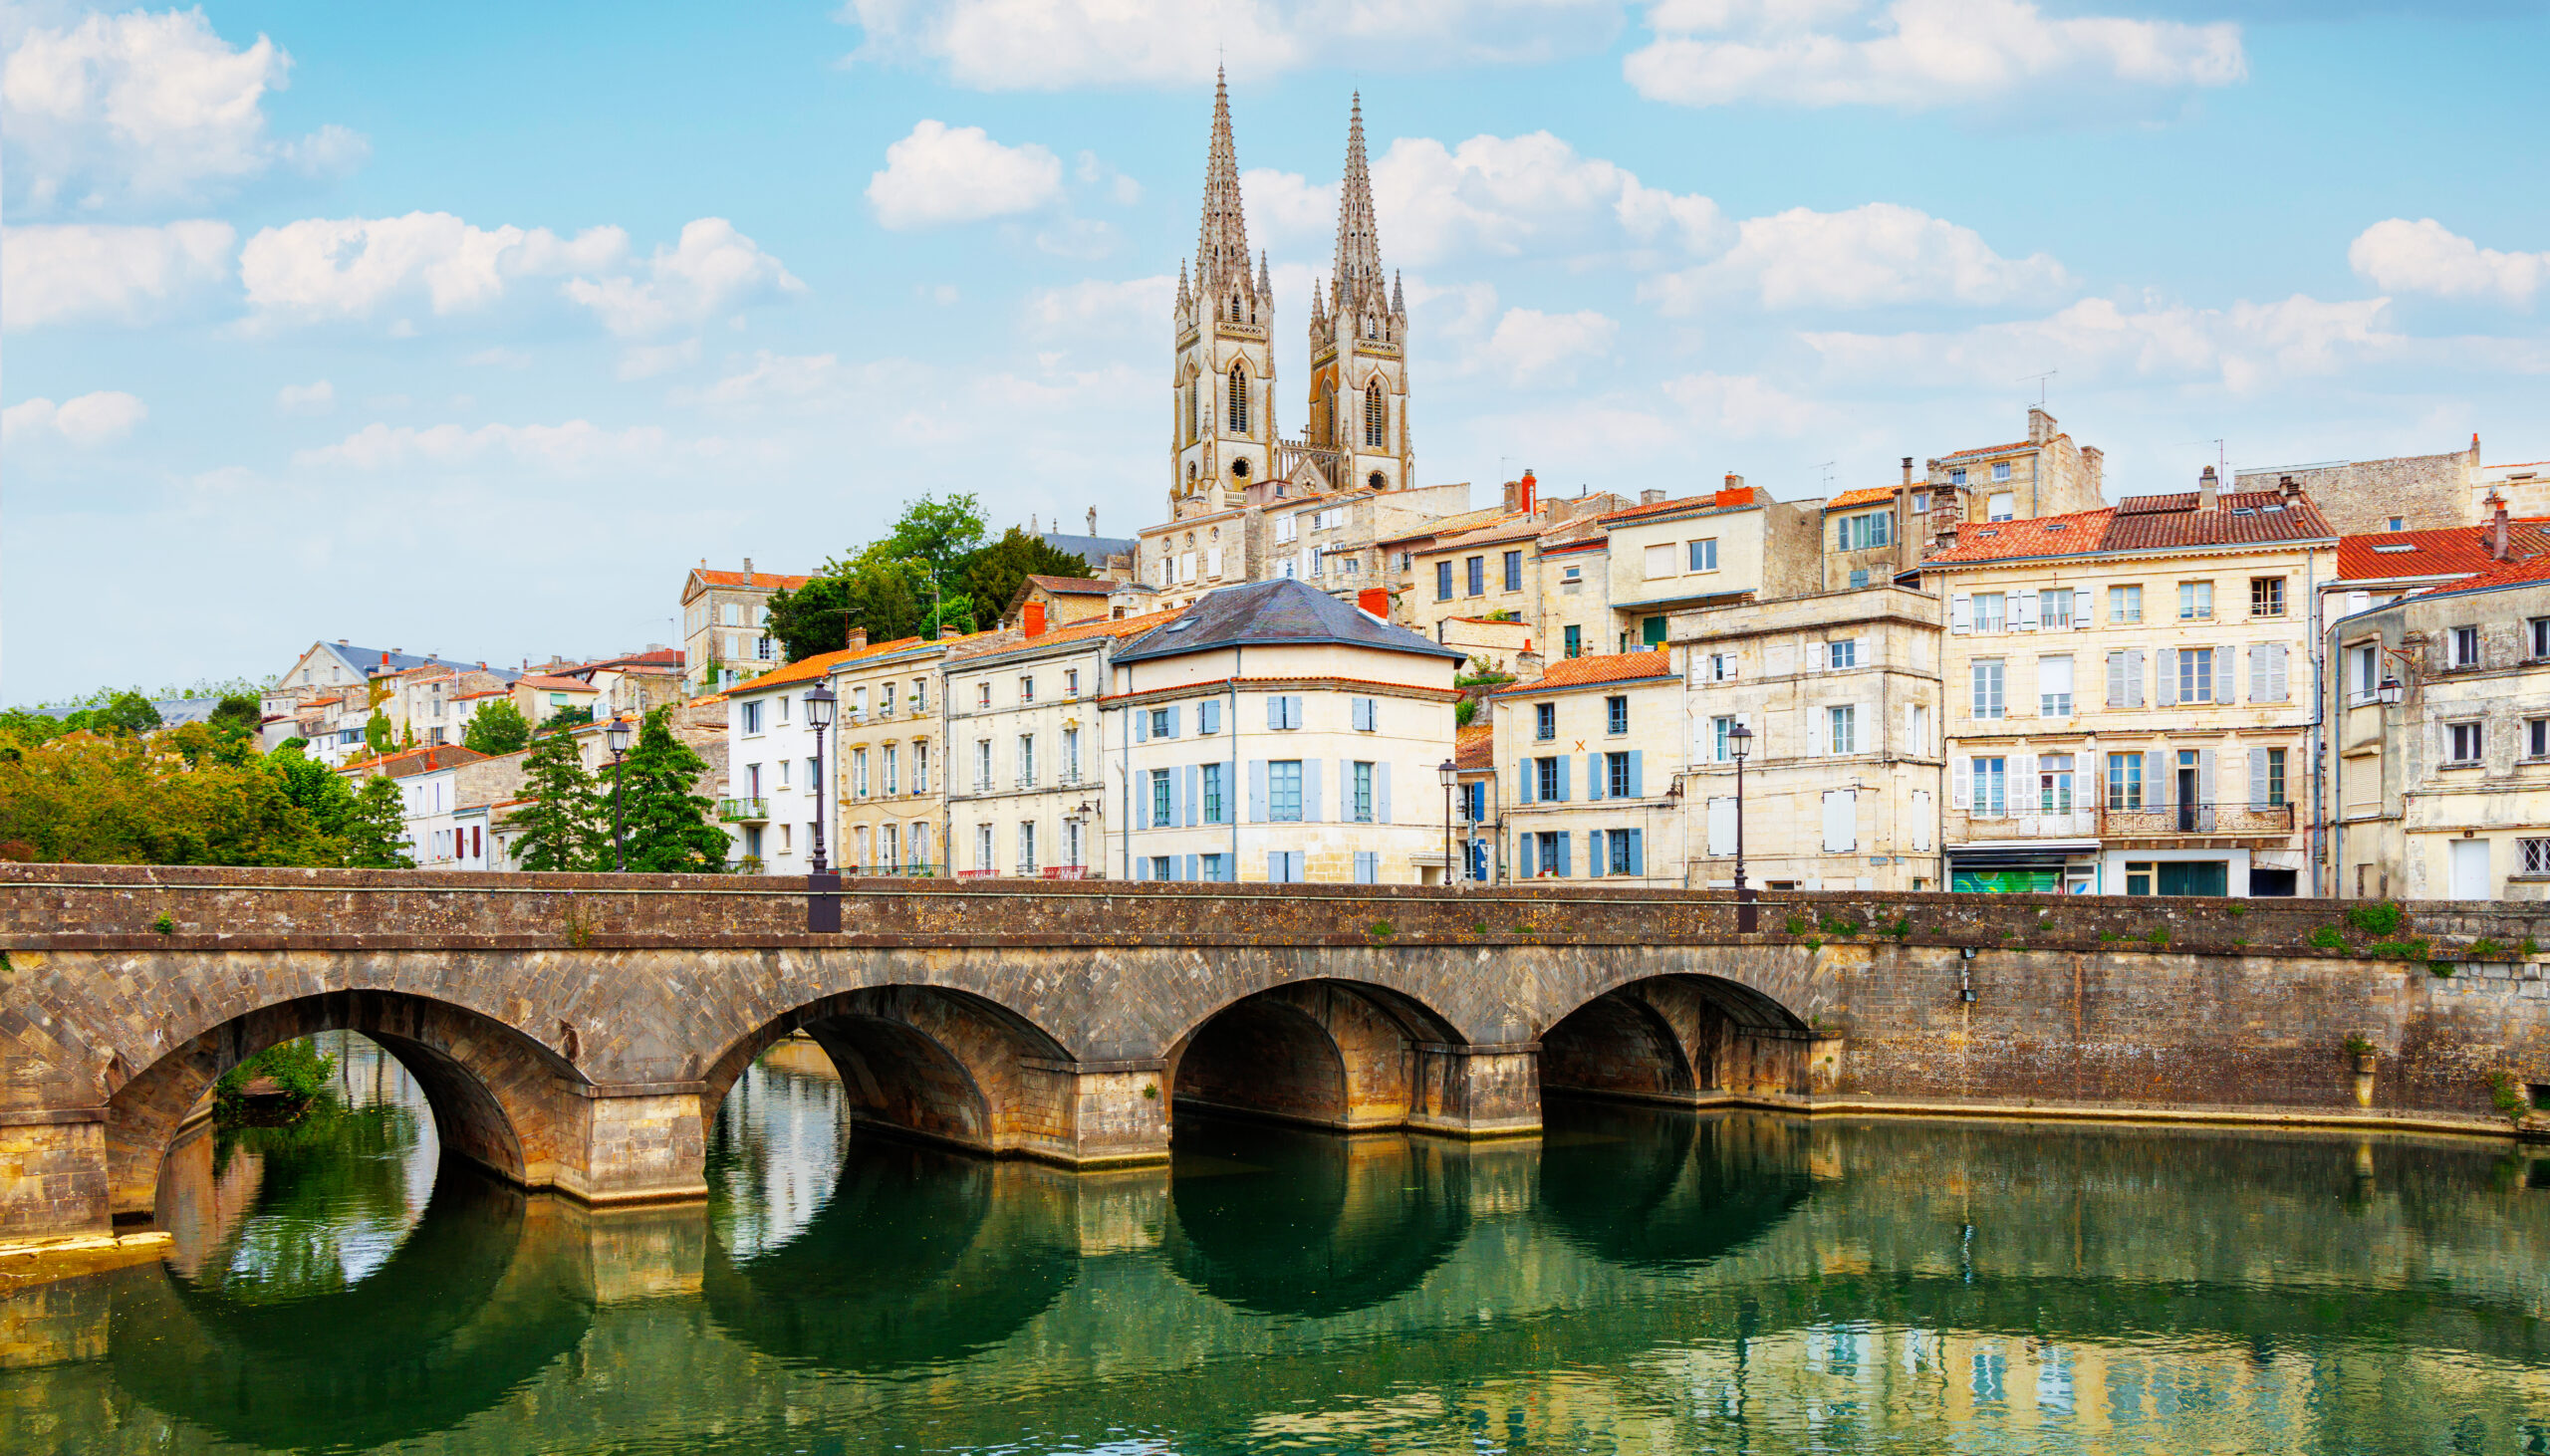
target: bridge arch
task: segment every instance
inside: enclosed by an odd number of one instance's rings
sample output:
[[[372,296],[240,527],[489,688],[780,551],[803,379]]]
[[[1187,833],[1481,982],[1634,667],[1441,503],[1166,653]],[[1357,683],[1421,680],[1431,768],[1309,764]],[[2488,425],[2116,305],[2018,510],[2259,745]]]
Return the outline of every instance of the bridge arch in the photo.
[[[1805,1095],[1812,1090],[1815,1032],[1805,1020],[1767,992],[1728,977],[1679,972],[1639,977],[1584,1000],[1540,1030],[1540,1080],[1545,1091],[1687,1103],[1718,1095]]]
[[[1193,1023],[1170,1045],[1163,1059],[1161,1086],[1171,1104],[1343,1130],[1421,1125],[1443,1112],[1446,1064],[1467,1057],[1466,1040],[1446,1018],[1407,993],[1365,981],[1323,978],[1281,984],[1224,1003]]]
[[[584,1080],[568,1060],[499,1020],[448,1002],[390,990],[347,990],[289,999],[237,1015],[199,1032],[139,1070],[120,1079],[121,1059],[109,1067],[105,1137],[110,1213],[120,1218],[154,1215],[162,1160],[176,1134],[217,1079],[241,1062],[279,1043],[330,1031],[356,1031],[383,1047],[416,1081],[433,1112],[440,1145],[515,1183],[540,1187],[555,1182],[578,1100],[567,1091]]]
[[[726,1048],[703,1074],[700,1106],[703,1125],[713,1122],[726,1094],[756,1059],[784,1038],[802,1032],[824,1049],[840,1075],[852,1118],[937,1142],[989,1154],[1061,1155],[1070,1145],[1076,1112],[1072,1053],[1033,1020],[985,996],[944,986],[893,983],[841,992],[802,1004],[761,1025]]]

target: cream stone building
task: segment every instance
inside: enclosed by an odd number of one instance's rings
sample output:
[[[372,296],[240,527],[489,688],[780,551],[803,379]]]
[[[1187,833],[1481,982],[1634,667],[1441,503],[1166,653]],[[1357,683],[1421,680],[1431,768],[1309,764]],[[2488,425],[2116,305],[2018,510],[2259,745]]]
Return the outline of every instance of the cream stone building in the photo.
[[[2550,558],[2533,558],[2335,620],[2326,628],[2330,662],[2323,707],[2334,739],[2321,801],[2331,824],[2324,890],[2337,897],[2375,899],[2550,899]]]
[[[686,575],[682,590],[683,657],[688,682],[700,692],[718,691],[780,666],[785,653],[780,643],[763,630],[768,600],[780,591],[794,591],[806,585],[808,576],[756,572],[751,558],[745,558],[740,571],[711,570],[704,560]]]
[[[949,649],[942,668],[945,726],[953,759],[945,790],[952,858],[958,876],[1106,877],[1099,851],[1109,811],[1101,770],[1100,698],[1107,685],[1110,652],[1120,645],[1175,618],[1172,612],[1151,613],[978,636]]]
[[[1892,584],[1899,575],[1917,567],[1924,540],[1930,491],[1912,478],[1912,457],[1902,458],[1903,479],[1896,485],[1850,490],[1824,501],[1823,591],[1851,591]]]
[[[2474,432],[2466,448],[2432,455],[2245,467],[2236,472],[2235,488],[2246,492],[2274,489],[2288,476],[2318,504],[2335,529],[2347,536],[2482,525],[2500,499],[2517,519],[2550,517],[2550,461],[2483,463],[2480,439]]]
[[[1682,687],[1669,650],[1586,655],[1551,663],[1540,680],[1497,691],[1484,700],[1493,717],[1492,759],[1497,775],[1499,861],[1514,878],[1621,878],[1676,886],[1684,882],[1684,826],[1681,774],[1685,721]]]
[[[1964,526],[2091,511],[2105,505],[2102,450],[2077,445],[2042,406],[2029,408],[2024,440],[1972,448],[1927,460],[1925,481],[1914,489],[1910,504],[1913,513],[1926,521],[1923,538],[1938,547],[1954,547]]]
[[[740,867],[769,873],[800,875],[810,872],[818,818],[815,800],[819,746],[802,705],[805,693],[828,683],[832,669],[857,652],[849,649],[812,656],[727,689],[727,792],[718,800],[719,815],[734,842],[730,857]],[[841,868],[837,804],[826,803],[823,815],[828,865]],[[819,751],[830,754],[841,730],[829,730]]]
[[[1110,875],[1142,879],[1413,883],[1440,881],[1446,869],[1445,792],[1436,772],[1453,756],[1456,653],[1386,621],[1372,607],[1387,607],[1378,588],[1366,607],[1351,607],[1297,580],[1229,588],[1113,652],[1101,711],[1108,799],[1104,862]]]
[[[1752,734],[1741,789],[1747,881],[1758,888],[1931,890],[1942,888],[1936,841],[1941,790],[1940,605],[1912,588],[1881,587],[1677,612],[1670,627],[1686,702],[1688,758],[1684,800],[1692,825],[1691,886],[1721,889],[1732,885],[1738,811],[1734,729]]]
[[[2307,891],[2312,707],[2314,586],[2336,574],[2337,536],[2299,489],[2217,495],[2210,470],[2194,493],[2129,498],[2110,509],[1973,526],[1923,565],[1924,583],[1947,606],[1943,672],[1949,801],[1941,839],[1950,888],[2145,894],[2293,894]]]
[[[1764,488],[1747,486],[1741,476],[1731,474],[1713,495],[1676,499],[1643,499],[1640,505],[1598,519],[1608,534],[1607,558],[1612,649],[1627,651],[1665,644],[1670,613],[1705,607],[1806,595],[1821,587],[1820,502],[1801,505],[1774,502]]]
[[[1603,653],[1617,648],[1612,609],[1609,532],[1594,522],[1573,522],[1544,534],[1536,544],[1532,563],[1541,605],[1538,624],[1546,660],[1553,661]]]
[[[945,790],[950,768],[944,722],[943,667],[947,654],[992,633],[962,636],[947,628],[937,639],[907,638],[857,647],[829,668],[829,681],[838,699],[837,753],[830,767],[840,826],[835,860],[847,872],[875,875],[944,875],[952,868],[947,843]]]

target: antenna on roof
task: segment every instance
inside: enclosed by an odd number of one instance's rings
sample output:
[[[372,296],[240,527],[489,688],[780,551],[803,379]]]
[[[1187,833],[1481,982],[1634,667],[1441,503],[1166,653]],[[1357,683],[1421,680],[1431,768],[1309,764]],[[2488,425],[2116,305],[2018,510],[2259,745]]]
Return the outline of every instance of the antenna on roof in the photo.
[[[1821,488],[1829,492],[1831,486],[1833,482],[1834,470],[1839,461],[1829,460],[1810,467],[1821,471]]]
[[[2042,372],[2020,377],[2019,382],[2036,381],[2040,386],[2040,397],[2038,404],[2041,408],[2047,401],[2047,381],[2059,373],[2059,369],[2050,369]]]

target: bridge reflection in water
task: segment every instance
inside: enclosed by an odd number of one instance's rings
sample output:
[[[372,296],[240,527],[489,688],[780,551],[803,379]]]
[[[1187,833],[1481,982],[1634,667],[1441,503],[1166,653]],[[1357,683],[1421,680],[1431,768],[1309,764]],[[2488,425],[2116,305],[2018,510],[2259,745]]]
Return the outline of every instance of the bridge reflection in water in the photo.
[[[1180,1116],[1172,1169],[1086,1176],[872,1136],[854,1124],[823,1054],[793,1041],[772,1049],[725,1102],[711,1152],[711,1204],[600,1215],[498,1185],[452,1161],[426,1175],[431,1120],[335,1165],[288,1147],[172,1160],[173,1197],[204,1219],[178,1262],[0,1293],[0,1450],[141,1452],[213,1448],[507,1452],[537,1450],[1385,1451],[1947,1449],[2550,1451],[2550,1193],[2492,1145],[1971,1123],[1862,1123],[1557,1101],[1544,1139],[1478,1144]]]

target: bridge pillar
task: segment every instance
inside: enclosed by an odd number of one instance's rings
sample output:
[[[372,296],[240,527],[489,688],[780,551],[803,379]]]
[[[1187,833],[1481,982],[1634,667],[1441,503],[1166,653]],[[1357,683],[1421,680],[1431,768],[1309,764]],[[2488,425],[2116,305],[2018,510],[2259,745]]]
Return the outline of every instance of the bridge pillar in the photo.
[[[0,1113],[0,1240],[51,1238],[108,1233],[111,1229],[104,1109]]]
[[[1411,1128],[1466,1137],[1493,1137],[1537,1134],[1542,1128],[1538,1044],[1466,1045],[1416,1042],[1413,1096],[1405,1124]]]
[[[1038,1154],[1075,1167],[1103,1167],[1165,1162],[1169,1155],[1169,1100],[1163,1090],[1163,1064],[1159,1059],[1075,1064],[1028,1059],[1030,1064],[1066,1083],[1072,1110],[1067,1139],[1050,1151],[1038,1149]]]
[[[705,1197],[707,1191],[704,1176],[703,1085],[695,1083],[576,1085],[582,1109],[581,1124],[560,1139],[555,1183],[565,1192],[593,1204],[631,1203]]]

